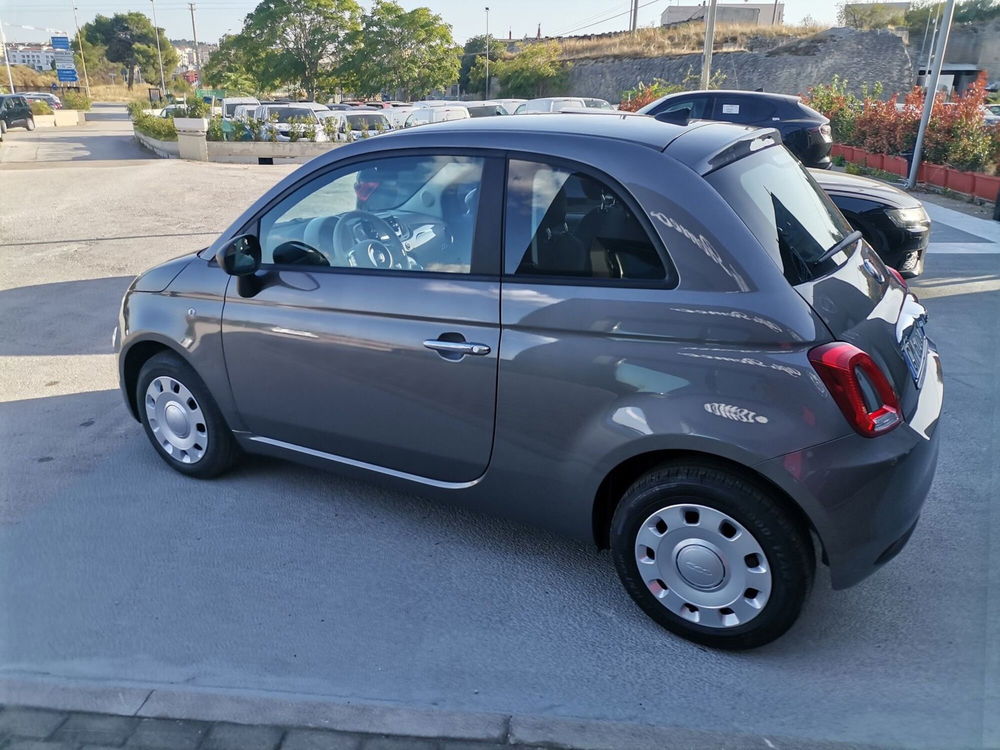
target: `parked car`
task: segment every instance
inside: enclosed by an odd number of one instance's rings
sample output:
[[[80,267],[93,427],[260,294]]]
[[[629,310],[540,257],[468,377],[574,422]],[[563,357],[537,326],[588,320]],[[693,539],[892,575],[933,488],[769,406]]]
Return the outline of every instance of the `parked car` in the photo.
[[[331,129],[337,133],[336,140],[348,141],[377,136],[393,129],[387,116],[380,111],[371,110],[371,111],[352,112],[336,111],[314,113],[320,118],[321,126],[325,132]],[[328,127],[327,123],[332,120],[335,124]]]
[[[423,100],[414,102],[409,105],[415,108],[440,107],[451,106],[458,103],[454,101],[442,100]]]
[[[265,105],[258,107],[255,111],[254,119],[262,123],[260,136],[271,138],[279,142],[290,141],[294,131],[301,138],[306,138],[311,127],[313,139],[319,141],[327,140],[322,123],[316,112],[312,109],[295,104],[293,105]]]
[[[62,108],[63,106],[59,97],[54,94],[47,92],[23,92],[22,94],[29,102],[34,101],[42,101],[49,105],[53,110]]]
[[[686,122],[695,119],[713,120],[751,126],[778,128],[785,146],[806,166],[827,168],[831,166],[830,152],[832,145],[832,136],[828,118],[804,104],[795,96],[759,92],[711,90],[676,93],[665,96],[639,109],[639,113],[651,115],[661,119]]]
[[[255,107],[259,106],[263,103],[254,97],[227,97],[222,99],[222,115],[224,119],[232,119],[235,114],[236,108],[241,105],[247,105]]]
[[[469,111],[465,106],[431,106],[414,109],[407,117],[403,127],[408,128],[433,123],[456,120],[469,119],[470,115]]]
[[[1000,124],[1000,104],[988,104],[983,106],[983,117],[987,125],[996,125]]]
[[[0,129],[4,132],[12,127],[23,127],[30,131],[35,130],[35,121],[28,101],[23,95],[13,94],[11,95],[0,95]]]
[[[159,111],[158,116],[161,118],[173,118],[179,116],[186,116],[187,108],[186,104],[172,104],[164,107]]]
[[[474,118],[483,117],[506,116],[507,114],[502,105],[494,103],[475,104],[463,103],[468,111],[470,117]]]
[[[156,266],[133,281],[122,304],[114,337],[124,400],[163,461],[193,478],[219,475],[243,452],[283,457],[527,520],[608,548],[627,592],[657,623],[691,640],[721,648],[749,648],[774,640],[795,622],[812,583],[817,558],[828,564],[834,588],[853,586],[896,555],[911,535],[935,471],[943,385],[939,357],[925,330],[925,312],[901,279],[885,267],[773,133],[716,123],[673,125],[646,117],[555,116],[464,120],[348,144],[309,162],[255,201],[209,248]]]
[[[503,107],[507,115],[508,114],[513,114],[519,105],[525,103],[527,99],[508,98],[492,99],[489,101],[495,102]]]
[[[565,108],[614,109],[609,103],[602,99],[575,97],[546,97],[528,100],[517,106],[513,114],[531,114],[560,112]]]
[[[921,202],[911,195],[886,183],[864,177],[828,170],[811,169],[811,174],[844,215],[854,229],[858,229],[887,266],[897,269],[904,277],[915,277],[923,272],[925,255],[929,240],[931,220]]]
[[[384,110],[384,114],[393,129],[397,129],[405,127],[406,121],[410,114],[417,109],[409,105],[405,107],[394,107]]]

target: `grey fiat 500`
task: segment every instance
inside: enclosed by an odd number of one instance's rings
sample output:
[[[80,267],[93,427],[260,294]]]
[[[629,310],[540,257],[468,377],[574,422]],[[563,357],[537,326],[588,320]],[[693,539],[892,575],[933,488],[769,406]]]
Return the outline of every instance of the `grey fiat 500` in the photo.
[[[344,146],[303,166],[257,200],[210,248],[159,265],[137,278],[124,298],[116,337],[124,399],[159,454],[175,470],[198,478],[219,475],[245,453],[268,454],[383,480],[425,494],[530,521],[609,549],[625,588],[643,610],[664,627],[694,641],[722,648],[750,648],[773,640],[793,625],[810,588],[818,556],[829,565],[834,588],[852,586],[899,552],[913,531],[935,471],[942,392],[940,359],[925,331],[925,311],[904,283],[859,237],[772,131],[708,122],[679,126],[640,117],[592,117],[570,114],[528,118],[483,118],[405,131]]]

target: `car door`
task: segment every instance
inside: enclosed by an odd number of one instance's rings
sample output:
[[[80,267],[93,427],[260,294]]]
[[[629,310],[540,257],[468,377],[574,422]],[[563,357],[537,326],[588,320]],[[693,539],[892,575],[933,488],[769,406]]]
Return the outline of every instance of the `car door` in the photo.
[[[688,95],[673,97],[662,103],[660,107],[650,114],[657,116],[664,114],[672,114],[676,117],[684,116],[688,119],[703,119],[711,117],[713,96],[706,93],[697,93]]]
[[[252,229],[259,234],[263,264],[256,276],[230,282],[223,318],[223,345],[233,395],[246,427],[260,439],[288,448],[357,461],[379,468],[445,482],[469,482],[485,472],[492,448],[499,338],[499,224],[503,163],[499,158],[464,154],[423,152],[385,157],[372,156],[310,176],[263,212]]]

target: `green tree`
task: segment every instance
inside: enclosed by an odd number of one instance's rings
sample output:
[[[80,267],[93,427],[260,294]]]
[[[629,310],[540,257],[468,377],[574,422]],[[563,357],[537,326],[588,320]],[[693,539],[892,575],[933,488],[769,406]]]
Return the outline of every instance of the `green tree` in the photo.
[[[105,47],[90,42],[82,37],[73,36],[71,42],[74,53],[74,59],[78,70],[82,74],[84,61],[90,83],[108,83],[112,81],[112,75],[120,72],[122,66],[107,59]],[[83,42],[83,49],[81,50],[80,43],[81,37]]]
[[[557,42],[529,43],[523,50],[515,54],[506,56],[495,64],[495,70],[491,66],[491,77],[495,78],[500,85],[505,96],[530,98],[559,93],[565,88],[568,64],[560,60],[560,48]]]
[[[127,69],[127,85],[131,89],[134,83],[135,72],[138,67],[147,81],[160,81],[157,47],[158,36],[164,74],[168,77],[177,65],[179,56],[161,29],[155,29],[147,16],[139,12],[117,13],[111,17],[97,15],[94,21],[85,25],[81,31],[87,43],[104,48],[104,55],[108,61],[122,65]]]
[[[478,63],[484,70],[486,53],[486,35],[479,35],[471,38],[465,43],[462,53],[459,76],[459,84],[462,92],[480,92],[485,94],[485,72],[476,77],[473,74],[473,69]],[[492,64],[503,56],[506,50],[505,44],[498,42],[491,34],[489,40],[489,58]]]
[[[902,25],[904,21],[903,13],[885,4],[877,2],[855,2],[841,2],[837,7],[838,21],[845,26],[861,29],[869,29],[884,28],[895,25]]]
[[[987,21],[1000,16],[1000,3],[996,0],[961,0],[955,5],[954,23],[969,23]],[[933,20],[943,8],[943,2],[916,2],[905,14],[905,24],[910,27],[912,33],[923,33],[929,19]]]
[[[453,39],[450,26],[428,8],[420,7],[408,11],[392,0],[376,0],[370,12],[364,16],[361,32],[356,37],[358,42],[351,56],[352,87],[361,95],[376,95],[385,91],[402,90],[407,98],[423,98],[432,91],[454,83],[459,74],[458,50]]]
[[[271,89],[260,63],[264,56],[264,51],[258,49],[252,40],[240,34],[224,36],[220,41],[219,47],[201,68],[201,76],[205,83],[215,88],[224,89],[232,95],[259,95],[268,93]]]
[[[361,25],[362,9],[355,0],[264,0],[245,18],[244,27],[234,43],[246,45],[245,53],[250,60],[245,70],[258,69],[263,83],[269,87],[288,84],[300,85],[308,98],[314,98],[322,83],[326,85],[343,71],[350,45]]]

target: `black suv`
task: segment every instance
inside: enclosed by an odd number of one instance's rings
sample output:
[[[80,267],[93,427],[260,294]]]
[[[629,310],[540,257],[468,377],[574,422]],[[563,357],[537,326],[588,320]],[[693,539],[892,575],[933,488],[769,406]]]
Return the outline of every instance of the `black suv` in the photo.
[[[35,122],[27,99],[21,95],[14,94],[0,96],[0,127],[4,132],[11,127],[24,127],[29,131],[35,129]]]
[[[679,122],[696,119],[714,120],[746,125],[775,128],[780,131],[784,145],[807,167],[829,168],[831,164],[830,153],[832,142],[829,120],[825,116],[805,105],[796,96],[748,91],[708,90],[671,94],[650,103],[637,111],[668,121]]]

